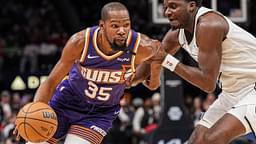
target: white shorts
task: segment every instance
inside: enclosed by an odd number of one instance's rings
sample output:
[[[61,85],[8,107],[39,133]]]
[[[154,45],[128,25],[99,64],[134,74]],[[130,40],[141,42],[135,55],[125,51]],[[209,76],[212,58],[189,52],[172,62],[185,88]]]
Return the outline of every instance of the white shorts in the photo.
[[[211,105],[202,118],[198,123],[199,124],[204,126],[208,128],[212,127],[224,114],[229,113],[233,115],[241,121],[246,129],[246,133],[248,133],[252,131],[252,129],[256,132],[256,103],[256,93],[255,84],[254,84],[242,89],[239,91],[235,93],[228,93],[222,92],[219,96],[217,100]]]

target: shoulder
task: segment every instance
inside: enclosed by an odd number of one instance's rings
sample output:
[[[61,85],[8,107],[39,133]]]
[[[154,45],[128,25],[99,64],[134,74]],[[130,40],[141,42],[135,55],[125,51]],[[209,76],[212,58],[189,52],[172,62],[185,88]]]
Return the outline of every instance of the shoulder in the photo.
[[[85,30],[82,30],[78,32],[73,34],[69,39],[66,44],[63,50],[63,55],[68,55],[63,58],[69,57],[71,59],[75,58],[79,58],[83,50],[85,42]]]
[[[137,50],[136,61],[137,64],[149,59],[151,57],[158,51],[160,46],[160,42],[159,40],[150,38],[144,34],[141,34],[141,39]]]
[[[170,29],[165,35],[162,41],[161,46],[167,53],[173,54],[177,52],[180,47],[179,41],[178,37],[179,39],[179,29],[175,30]]]
[[[162,44],[167,45],[174,44],[178,44],[179,29],[175,30],[170,29],[165,35],[163,39]]]
[[[85,40],[85,34],[86,30],[82,30],[78,32],[73,34],[70,38],[68,42],[70,44],[75,45],[79,45],[84,44]]]
[[[209,12],[199,17],[197,25],[197,31],[202,31],[204,33],[205,31],[210,32],[212,32],[211,31],[216,33],[221,32],[219,33],[224,33],[224,35],[226,35],[228,31],[229,27],[227,20],[221,14],[214,12]]]

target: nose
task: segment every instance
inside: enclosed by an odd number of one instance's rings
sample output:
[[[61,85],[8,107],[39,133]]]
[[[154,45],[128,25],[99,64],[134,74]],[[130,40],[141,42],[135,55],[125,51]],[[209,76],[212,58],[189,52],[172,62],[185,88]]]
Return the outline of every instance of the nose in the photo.
[[[167,7],[164,12],[164,15],[167,17],[171,15],[172,13],[172,11]]]
[[[123,35],[125,34],[125,30],[124,27],[120,27],[118,30],[118,34]]]

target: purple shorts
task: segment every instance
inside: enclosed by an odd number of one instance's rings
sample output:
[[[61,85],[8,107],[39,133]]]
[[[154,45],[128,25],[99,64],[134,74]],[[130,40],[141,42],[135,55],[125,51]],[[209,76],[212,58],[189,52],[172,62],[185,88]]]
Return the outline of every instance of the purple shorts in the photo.
[[[77,95],[73,92],[71,87],[70,87],[67,79],[60,84],[55,92],[53,97],[49,104],[55,111],[57,115],[58,119],[58,127],[56,132],[54,136],[55,139],[59,139],[66,135],[71,130],[69,129],[73,126],[78,126],[84,128],[88,130],[91,130],[103,136],[104,137],[112,126],[112,122],[116,119],[120,110],[120,105],[108,106],[104,106],[104,107],[90,103],[86,102],[83,98],[83,97]]]

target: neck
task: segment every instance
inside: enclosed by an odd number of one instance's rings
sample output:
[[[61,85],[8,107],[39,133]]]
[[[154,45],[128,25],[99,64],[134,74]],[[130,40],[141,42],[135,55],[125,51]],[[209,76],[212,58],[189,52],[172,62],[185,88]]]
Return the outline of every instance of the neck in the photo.
[[[195,24],[196,15],[199,9],[199,6],[191,15],[190,20],[187,21],[189,21],[185,29],[187,31],[191,33],[193,33]]]

